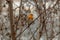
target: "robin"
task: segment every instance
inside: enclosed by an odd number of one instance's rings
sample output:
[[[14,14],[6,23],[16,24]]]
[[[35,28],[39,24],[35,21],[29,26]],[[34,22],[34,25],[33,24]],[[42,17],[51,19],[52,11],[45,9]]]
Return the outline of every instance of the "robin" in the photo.
[[[33,14],[29,14],[28,17],[28,24],[30,24],[33,20]]]
[[[28,16],[28,20],[33,20],[33,14],[29,14]]]

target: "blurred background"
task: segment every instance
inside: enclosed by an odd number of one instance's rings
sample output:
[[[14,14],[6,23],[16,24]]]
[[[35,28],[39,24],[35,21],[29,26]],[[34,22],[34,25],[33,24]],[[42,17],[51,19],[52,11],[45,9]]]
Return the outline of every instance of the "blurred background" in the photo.
[[[0,40],[60,40],[60,0],[0,0]]]

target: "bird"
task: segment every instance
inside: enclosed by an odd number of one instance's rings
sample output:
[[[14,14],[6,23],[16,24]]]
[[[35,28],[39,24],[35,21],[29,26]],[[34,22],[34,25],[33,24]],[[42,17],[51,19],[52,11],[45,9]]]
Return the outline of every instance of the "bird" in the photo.
[[[33,14],[30,13],[29,15],[28,13],[27,20],[28,25],[32,22],[34,17],[33,18]]]
[[[33,14],[30,13],[28,16],[28,20],[33,20]]]

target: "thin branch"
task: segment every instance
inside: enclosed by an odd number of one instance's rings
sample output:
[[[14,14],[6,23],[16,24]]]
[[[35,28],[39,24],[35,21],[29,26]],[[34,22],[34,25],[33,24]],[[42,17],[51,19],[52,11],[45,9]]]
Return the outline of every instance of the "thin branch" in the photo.
[[[41,14],[37,17],[37,18],[28,25],[21,33],[16,36],[18,37],[28,28],[29,28],[32,23],[38,19]]]

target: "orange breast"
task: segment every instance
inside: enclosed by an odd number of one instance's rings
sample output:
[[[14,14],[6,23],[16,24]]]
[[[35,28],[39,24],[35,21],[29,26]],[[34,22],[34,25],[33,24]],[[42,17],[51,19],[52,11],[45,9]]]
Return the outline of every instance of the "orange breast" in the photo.
[[[28,20],[33,20],[33,14],[29,14],[28,16]]]

